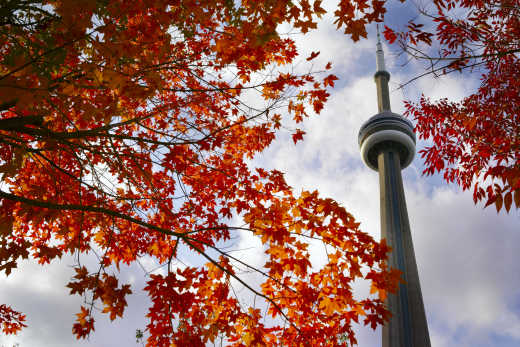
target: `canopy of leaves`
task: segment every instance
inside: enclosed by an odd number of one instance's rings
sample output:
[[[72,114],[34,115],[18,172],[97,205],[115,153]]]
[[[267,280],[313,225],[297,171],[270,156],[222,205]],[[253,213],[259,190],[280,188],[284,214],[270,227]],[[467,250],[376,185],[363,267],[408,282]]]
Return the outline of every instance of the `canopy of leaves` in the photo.
[[[280,172],[248,167],[247,162],[271,143],[283,121],[282,112],[288,112],[297,124],[309,115],[309,109],[320,112],[336,77],[330,74],[321,81],[311,74],[286,73],[298,54],[293,41],[276,33],[277,26],[287,21],[304,33],[313,28],[324,11],[319,2],[203,0],[150,1],[90,0],[5,0],[0,4],[0,175],[0,268],[8,276],[21,258],[31,258],[43,265],[65,254],[98,254],[100,264],[95,269],[75,264],[75,275],[66,286],[85,301],[71,330],[80,339],[94,330],[96,307],[113,319],[123,316],[131,286],[118,281],[119,264],[132,264],[143,258],[152,258],[167,268],[164,274],[150,274],[145,289],[150,298],[147,332],[149,346],[201,346],[222,336],[232,345],[337,345],[346,340],[356,343],[351,324],[362,320],[374,327],[389,317],[384,302],[387,291],[394,291],[399,274],[384,264],[388,247],[360,231],[353,217],[334,200],[322,198],[314,191],[295,196]],[[341,1],[336,12],[337,25],[355,40],[366,35],[365,24],[383,19],[383,1]],[[266,261],[262,268],[253,267],[226,250],[232,236],[250,232],[263,241]],[[268,324],[254,303],[243,303],[232,293],[233,285],[242,286],[261,299],[270,316],[279,318]],[[0,318],[4,333],[14,333],[23,326],[24,316],[2,304]],[[364,277],[372,283],[373,296],[355,300],[350,287],[355,279]],[[309,263],[309,243],[322,242],[329,256],[323,265]],[[258,273],[263,281],[259,287],[243,280],[243,271]],[[205,259],[201,266],[179,266],[181,257]],[[264,100],[262,107],[246,103],[251,94]],[[303,131],[294,129],[293,141],[302,139]]]
[[[427,74],[440,75],[463,70],[480,74],[480,85],[476,91],[458,103],[446,99],[435,101],[423,97],[419,103],[407,103],[407,113],[417,121],[417,131],[422,138],[433,140],[433,144],[420,152],[427,165],[424,173],[442,172],[446,181],[458,183],[464,190],[472,188],[475,203],[484,200],[487,206],[494,204],[498,212],[503,205],[508,212],[513,204],[520,208],[520,2],[512,0],[474,1],[456,0],[434,0],[433,11],[424,10],[417,20],[424,20],[424,24],[410,22],[405,32],[397,33],[387,28],[385,35],[390,42],[397,40],[403,49],[413,57],[427,63]]]

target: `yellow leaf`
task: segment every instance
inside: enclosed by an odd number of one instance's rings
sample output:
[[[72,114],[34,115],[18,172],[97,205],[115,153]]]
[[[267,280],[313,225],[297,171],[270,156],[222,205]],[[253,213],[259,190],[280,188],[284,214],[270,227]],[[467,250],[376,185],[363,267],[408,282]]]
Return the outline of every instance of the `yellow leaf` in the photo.
[[[337,301],[333,300],[326,296],[325,295],[319,305],[319,308],[327,315],[331,315],[340,308],[340,305],[338,305]]]
[[[95,234],[94,238],[95,242],[99,244],[99,245],[103,245],[104,244],[105,234],[102,230],[100,230]]]
[[[356,305],[353,307],[353,311],[357,313],[358,315],[362,315],[362,316],[366,315],[366,313],[361,306],[362,305]]]
[[[242,339],[245,344],[246,345],[250,345],[253,340],[254,340],[254,336],[253,336],[249,333],[245,333],[242,337]]]
[[[97,82],[102,83],[103,81],[103,75],[101,71],[99,70],[94,70],[94,75],[97,81]]]

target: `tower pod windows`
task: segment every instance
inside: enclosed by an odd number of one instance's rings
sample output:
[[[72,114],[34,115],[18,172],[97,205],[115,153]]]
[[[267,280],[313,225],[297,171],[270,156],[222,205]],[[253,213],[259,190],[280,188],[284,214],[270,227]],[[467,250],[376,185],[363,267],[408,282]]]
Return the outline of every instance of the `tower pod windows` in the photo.
[[[388,111],[384,111],[372,117],[361,127],[358,138],[361,151],[361,155],[363,160],[366,165],[374,170],[378,171],[377,158],[380,151],[384,148],[394,147],[398,150],[401,168],[407,167],[412,161],[415,155],[415,136],[411,122],[399,115]]]

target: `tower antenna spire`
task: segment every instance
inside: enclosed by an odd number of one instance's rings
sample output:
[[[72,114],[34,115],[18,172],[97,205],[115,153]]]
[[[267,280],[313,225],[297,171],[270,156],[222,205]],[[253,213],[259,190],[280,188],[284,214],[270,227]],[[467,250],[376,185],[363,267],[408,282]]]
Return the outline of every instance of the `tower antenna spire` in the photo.
[[[378,112],[391,111],[390,103],[389,90],[388,83],[390,79],[390,73],[386,71],[384,57],[384,53],[382,45],[380,38],[379,25],[377,25],[377,33],[376,56],[376,60],[377,70],[374,76],[377,88]]]
[[[384,59],[384,52],[382,46],[379,28],[379,24],[378,23],[376,27],[377,29],[377,43],[376,48],[377,46],[376,54],[377,54],[376,58],[377,66],[377,71],[386,71]]]

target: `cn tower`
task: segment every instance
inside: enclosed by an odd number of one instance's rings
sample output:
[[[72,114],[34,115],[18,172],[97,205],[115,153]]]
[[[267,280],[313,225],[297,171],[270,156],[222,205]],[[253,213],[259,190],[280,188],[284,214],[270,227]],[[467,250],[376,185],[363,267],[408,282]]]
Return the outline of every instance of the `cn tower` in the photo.
[[[374,76],[377,88],[378,113],[366,121],[360,129],[358,138],[362,159],[367,166],[379,173],[381,225],[381,235],[392,249],[388,259],[388,265],[401,271],[404,282],[400,283],[398,293],[388,295],[386,302],[388,308],[392,314],[391,320],[383,326],[382,341],[382,347],[431,347],[430,340],[411,234],[404,193],[401,171],[411,163],[414,157],[416,139],[412,124],[400,115],[391,112],[388,83],[391,75],[385,70],[384,55],[378,29],[377,58],[377,70]]]

